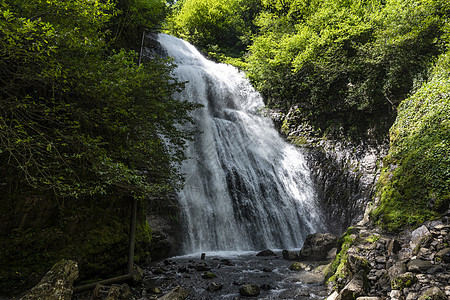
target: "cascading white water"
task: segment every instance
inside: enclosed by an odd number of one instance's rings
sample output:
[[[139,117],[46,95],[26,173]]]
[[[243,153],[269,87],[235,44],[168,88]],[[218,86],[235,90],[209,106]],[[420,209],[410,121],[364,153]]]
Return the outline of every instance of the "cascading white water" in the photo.
[[[261,97],[237,69],[228,65],[215,63],[206,59],[189,43],[169,35],[159,34],[158,40],[168,55],[174,58],[177,65],[175,75],[179,81],[188,81],[185,91],[175,97],[203,104],[205,107],[195,112],[194,118],[201,133],[188,145],[187,154],[189,158],[181,168],[186,177],[186,186],[178,195],[182,210],[182,221],[185,237],[183,248],[185,253],[205,251],[240,251],[270,248],[299,248],[307,234],[321,230],[322,224],[313,188],[303,155],[294,147],[281,138],[270,120],[259,113],[264,106]]]

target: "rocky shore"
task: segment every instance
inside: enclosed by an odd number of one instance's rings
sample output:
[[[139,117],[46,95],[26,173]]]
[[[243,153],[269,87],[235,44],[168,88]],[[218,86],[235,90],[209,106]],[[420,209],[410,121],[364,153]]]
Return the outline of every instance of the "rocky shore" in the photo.
[[[61,267],[61,279],[57,278],[58,271],[56,266],[50,271],[49,282],[43,282],[31,292],[47,292],[65,297],[47,299],[75,299],[79,300],[96,299],[141,299],[320,299],[333,300],[380,300],[384,299],[401,300],[445,300],[450,298],[450,210],[441,219],[427,222],[414,229],[408,229],[396,234],[387,233],[369,223],[351,227],[338,239],[330,233],[318,233],[309,235],[300,251],[287,250],[274,252],[268,249],[258,253],[235,254],[231,257],[225,258],[219,255],[177,257],[153,263],[142,270],[141,279],[130,286],[126,284],[107,286],[98,286],[95,290],[71,296],[70,291],[74,277],[72,273]],[[22,299],[33,299],[33,294],[29,294]],[[63,288],[63,292],[58,292],[58,285]],[[61,283],[70,279],[68,284]]]
[[[326,300],[367,299],[419,300],[432,299],[440,299],[444,300],[450,298],[450,210],[441,219],[434,221],[427,221],[419,227],[412,230],[407,230],[395,235],[383,232],[378,228],[369,225],[350,227],[344,235],[338,241],[338,253],[336,258],[330,266],[327,274],[329,291],[334,291]]]

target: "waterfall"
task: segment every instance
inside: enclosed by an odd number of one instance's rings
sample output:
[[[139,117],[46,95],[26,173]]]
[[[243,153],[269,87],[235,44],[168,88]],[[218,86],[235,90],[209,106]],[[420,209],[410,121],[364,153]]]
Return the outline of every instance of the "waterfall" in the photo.
[[[316,197],[304,157],[300,151],[282,139],[269,119],[262,114],[264,107],[262,99],[242,73],[232,66],[216,63],[206,59],[191,44],[169,35],[159,34],[157,39],[169,56],[173,57],[177,66],[175,74],[179,81],[187,81],[186,89],[175,97],[203,104],[203,108],[195,112],[194,119],[201,133],[188,145],[187,153],[188,159],[181,168],[186,178],[185,188],[178,195],[182,211],[181,220],[184,232],[183,252],[190,253],[205,251],[240,251],[265,249],[300,248],[307,234],[322,230],[323,225],[316,202]]]

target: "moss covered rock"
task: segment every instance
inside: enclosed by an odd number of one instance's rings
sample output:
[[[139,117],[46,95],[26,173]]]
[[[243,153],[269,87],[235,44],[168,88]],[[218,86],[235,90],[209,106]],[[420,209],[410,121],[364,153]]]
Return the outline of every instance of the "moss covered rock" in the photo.
[[[417,282],[417,278],[413,273],[409,272],[408,272],[394,277],[391,281],[391,288],[394,290],[401,290],[404,288],[410,287]]]

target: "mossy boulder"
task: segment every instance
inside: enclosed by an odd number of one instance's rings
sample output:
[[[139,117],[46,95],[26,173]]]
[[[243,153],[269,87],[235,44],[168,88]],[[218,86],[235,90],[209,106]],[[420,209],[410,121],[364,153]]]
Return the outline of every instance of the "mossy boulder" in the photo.
[[[304,270],[310,267],[304,263],[300,262],[295,262],[290,265],[289,269],[293,271],[299,271]]]
[[[206,272],[202,274],[202,278],[207,279],[212,279],[217,278],[217,275],[215,273],[211,272]]]
[[[391,288],[394,290],[402,290],[402,289],[410,287],[417,282],[417,278],[413,273],[409,272],[408,272],[394,277],[391,281]]]

